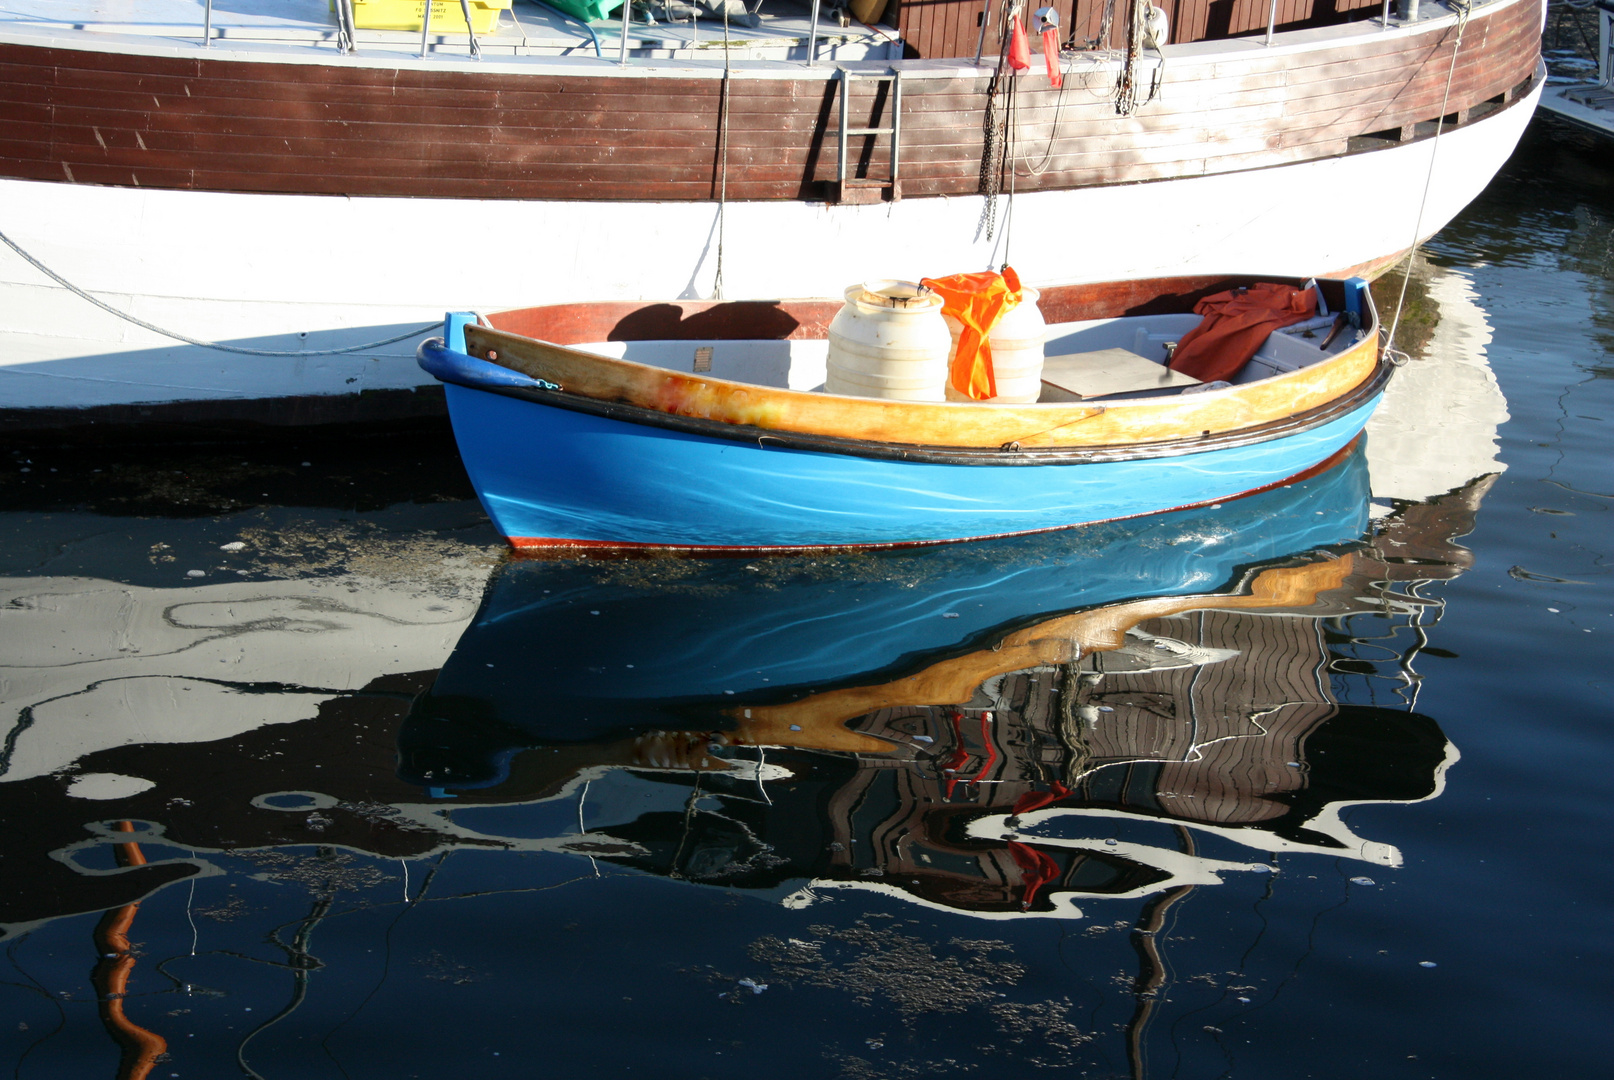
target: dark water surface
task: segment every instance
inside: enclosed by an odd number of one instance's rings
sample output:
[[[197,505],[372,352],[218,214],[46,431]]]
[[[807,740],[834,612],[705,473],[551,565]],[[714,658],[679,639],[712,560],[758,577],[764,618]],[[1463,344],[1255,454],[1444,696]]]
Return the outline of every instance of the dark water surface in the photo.
[[[1514,163],[1414,267],[1399,342],[1414,354],[1365,444],[1301,483],[1212,509],[1010,541],[834,559],[510,561],[469,493],[447,435],[237,448],[6,449],[0,508],[0,1069],[28,1078],[690,1077],[1488,1077],[1605,1075],[1613,941],[1610,504],[1614,497],[1614,157],[1539,120]]]

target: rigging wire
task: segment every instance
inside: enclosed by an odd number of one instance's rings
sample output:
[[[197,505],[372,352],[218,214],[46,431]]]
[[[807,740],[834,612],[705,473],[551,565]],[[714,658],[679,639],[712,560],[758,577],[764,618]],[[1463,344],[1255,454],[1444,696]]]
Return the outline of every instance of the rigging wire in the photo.
[[[1385,355],[1399,366],[1407,361],[1406,355],[1394,349],[1394,343],[1404,305],[1414,257],[1421,246],[1420,237],[1423,217],[1433,177],[1440,139],[1449,103],[1449,97],[1464,34],[1472,9],[1471,0],[1452,0],[1459,8],[1455,39],[1441,106],[1431,144],[1429,164],[1415,219],[1411,246],[1407,252],[1402,281],[1395,313],[1384,344]]]
[[[728,152],[729,110],[731,87],[731,45],[729,31],[729,0],[722,0],[724,45],[724,64],[719,115],[719,194],[717,225],[717,253],[713,287],[713,299],[723,300],[723,265],[725,245],[726,202]]]
[[[320,350],[269,350],[229,345],[195,338],[162,328],[116,308],[108,304],[67,280],[25,250],[2,231],[0,241],[35,268],[75,295],[110,314],[156,334],[196,346],[229,353],[268,357],[303,357],[324,356],[363,352],[423,335],[442,326],[440,321],[385,339],[360,345]]]

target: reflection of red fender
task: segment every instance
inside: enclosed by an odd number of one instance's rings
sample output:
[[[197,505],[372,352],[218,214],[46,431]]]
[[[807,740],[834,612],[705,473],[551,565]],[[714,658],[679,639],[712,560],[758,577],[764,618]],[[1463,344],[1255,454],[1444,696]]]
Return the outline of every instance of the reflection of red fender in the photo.
[[[97,924],[94,937],[100,959],[91,975],[96,988],[100,1015],[104,1026],[122,1051],[117,1080],[145,1080],[168,1047],[164,1038],[136,1024],[124,1014],[124,1005],[129,977],[136,963],[127,935],[139,906],[131,904],[107,912]],[[124,867],[145,865],[146,860],[138,844],[130,842],[116,845],[115,854],[118,865]],[[117,831],[134,832],[132,822],[123,821],[116,824]]]
[[[1059,866],[1050,856],[1038,849],[1017,841],[1009,841],[1007,845],[1009,852],[1022,871],[1022,880],[1025,890],[1022,900],[1022,908],[1029,909],[1034,902],[1037,891],[1045,884],[1057,877],[1059,873]]]
[[[944,792],[944,798],[950,800],[958,782],[957,772],[968,759],[969,755],[965,748],[961,725],[963,717],[962,711],[954,710],[951,715],[955,741],[953,753],[941,763],[941,771],[946,777]]]
[[[998,755],[989,725],[992,723],[993,715],[990,711],[983,711],[980,716],[981,734],[986,753],[981,769],[969,783],[978,785],[998,759]]]
[[[1052,781],[1050,792],[1029,791],[1019,797],[1011,811],[1011,816],[1017,816],[1040,809],[1069,797],[1074,793],[1058,781]]]

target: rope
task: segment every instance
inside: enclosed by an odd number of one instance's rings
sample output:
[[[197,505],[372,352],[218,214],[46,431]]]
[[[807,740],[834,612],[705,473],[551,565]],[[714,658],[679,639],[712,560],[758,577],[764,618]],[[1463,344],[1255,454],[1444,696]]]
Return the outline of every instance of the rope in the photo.
[[[1015,138],[1018,121],[1018,73],[1011,73],[1009,99],[1005,112],[1004,145],[1002,159],[1008,172],[1009,191],[1003,227],[1003,255],[999,269],[1010,264],[1009,249],[1011,239],[1016,183],[1016,171],[1013,166],[1015,150]]]
[[[1435,162],[1462,40],[1473,6],[1466,0],[1453,0],[1460,4],[1452,61],[1450,65],[1441,107],[1432,141],[1430,160],[1414,226],[1411,246],[1408,252],[1395,314],[1384,344],[1384,350],[1387,357],[1399,366],[1407,361],[1406,354],[1394,349],[1395,336],[1400,322],[1414,257],[1421,245],[1421,223],[1433,177]]]
[[[725,243],[727,169],[727,154],[731,81],[731,46],[729,34],[729,0],[721,0],[723,7],[724,57],[725,61],[721,92],[719,124],[719,146],[720,168],[719,199],[717,229],[717,254],[712,299],[723,300],[723,266]]]
[[[1026,153],[1022,151],[1019,163],[1025,166],[1028,178],[1039,178],[1045,173],[1053,158],[1059,125],[1066,93],[1072,79],[1068,77],[1063,79],[1057,94],[1055,111],[1045,152],[1040,163],[1033,165],[1027,158]]]
[[[333,349],[295,351],[254,349],[201,340],[159,327],[115,308],[63,278],[26,251],[4,233],[0,231],[0,241],[35,268],[64,288],[95,306],[117,317],[156,334],[196,346],[236,354],[270,357],[292,357],[337,355],[367,351],[422,335],[443,325],[441,321],[382,340],[365,344]]]

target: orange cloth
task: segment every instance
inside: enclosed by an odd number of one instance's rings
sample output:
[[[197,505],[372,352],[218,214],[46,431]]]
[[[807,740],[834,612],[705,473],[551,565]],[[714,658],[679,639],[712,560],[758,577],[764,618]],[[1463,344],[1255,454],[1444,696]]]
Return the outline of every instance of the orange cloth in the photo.
[[[1003,315],[1019,304],[1022,294],[1021,282],[1012,268],[1005,266],[1001,275],[991,271],[956,274],[941,278],[926,278],[920,283],[940,294],[944,301],[943,313],[954,317],[962,326],[950,368],[950,381],[955,390],[975,400],[984,400],[997,395],[988,335]]]
[[[1259,283],[1248,287],[1212,295],[1195,304],[1194,313],[1204,316],[1202,322],[1182,338],[1169,365],[1171,369],[1207,382],[1230,379],[1240,371],[1272,331],[1312,317],[1316,311],[1316,289],[1300,289],[1276,283]]]

